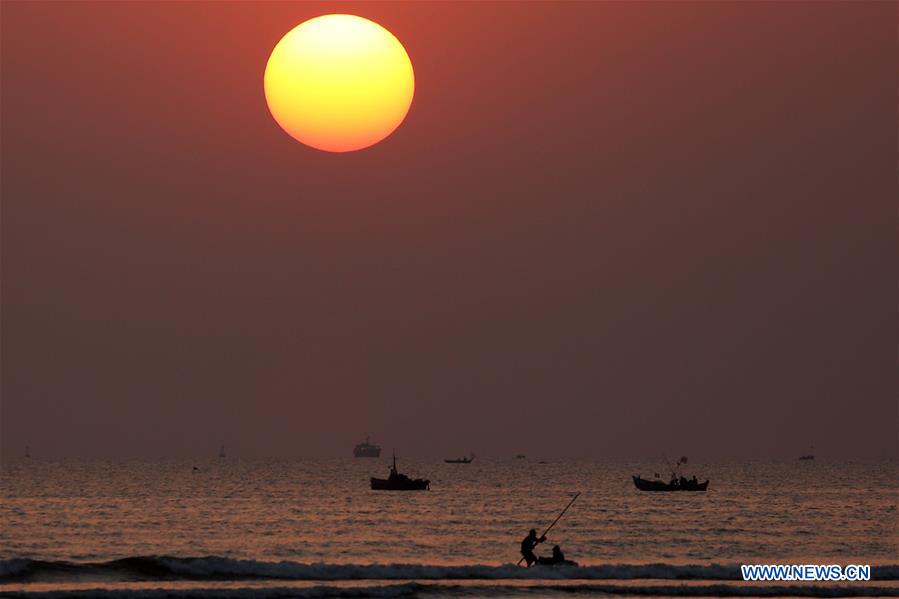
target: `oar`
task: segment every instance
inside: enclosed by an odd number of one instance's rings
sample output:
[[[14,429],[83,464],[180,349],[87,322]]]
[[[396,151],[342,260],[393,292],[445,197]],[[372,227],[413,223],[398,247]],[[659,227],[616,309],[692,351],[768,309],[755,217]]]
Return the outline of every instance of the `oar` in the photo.
[[[555,525],[567,511],[579,496],[582,493],[577,492],[571,500],[553,522],[549,525],[540,538],[545,537],[548,533]],[[517,563],[516,565],[520,565],[524,558],[523,556]]]

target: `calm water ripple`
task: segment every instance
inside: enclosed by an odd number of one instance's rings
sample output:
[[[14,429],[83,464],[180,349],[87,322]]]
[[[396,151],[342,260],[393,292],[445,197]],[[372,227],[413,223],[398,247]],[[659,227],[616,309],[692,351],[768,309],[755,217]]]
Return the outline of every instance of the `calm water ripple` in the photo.
[[[371,492],[367,477],[385,473],[385,460],[259,461],[53,462],[31,459],[5,465],[0,476],[0,559],[107,560],[143,555],[210,556],[268,561],[291,560],[362,564],[502,564],[517,561],[519,540],[530,527],[546,527],[575,490],[584,493],[550,536],[581,564],[628,563],[740,563],[745,561],[895,563],[897,559],[897,463],[889,462],[864,464],[815,462],[694,464],[691,471],[712,480],[708,493],[653,494],[637,492],[629,475],[659,471],[658,463],[554,463],[478,460],[469,465],[450,465],[434,460],[403,460],[401,470],[432,479],[432,491],[417,493]]]

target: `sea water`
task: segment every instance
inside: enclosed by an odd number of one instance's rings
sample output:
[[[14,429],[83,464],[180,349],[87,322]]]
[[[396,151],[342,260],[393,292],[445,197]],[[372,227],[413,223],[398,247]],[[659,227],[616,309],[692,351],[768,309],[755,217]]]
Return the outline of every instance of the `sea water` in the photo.
[[[546,461],[477,458],[472,464],[446,464],[440,459],[403,459],[400,471],[431,480],[430,492],[370,491],[369,476],[386,477],[387,459],[249,460],[229,458],[200,461],[52,461],[32,458],[3,463],[0,482],[0,596],[49,597],[352,597],[637,595],[899,595],[898,465],[895,461],[842,463],[822,461],[691,463],[689,473],[711,481],[707,493],[647,493],[635,489],[630,475],[651,477],[663,467],[658,462]],[[745,563],[871,564],[872,580],[867,583],[742,583],[739,566]],[[517,568],[520,541],[531,527],[541,532],[578,491],[582,493],[537,551],[547,555],[556,543],[579,568]]]

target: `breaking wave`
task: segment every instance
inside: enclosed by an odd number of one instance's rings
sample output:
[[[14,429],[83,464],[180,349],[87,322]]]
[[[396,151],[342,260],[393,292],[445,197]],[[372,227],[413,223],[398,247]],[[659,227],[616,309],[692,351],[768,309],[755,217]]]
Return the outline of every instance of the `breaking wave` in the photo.
[[[164,556],[141,556],[103,562],[83,563],[22,559],[0,560],[0,584],[15,582],[83,580],[128,581],[175,580],[304,580],[312,581],[407,580],[441,581],[460,580],[659,580],[741,581],[740,567],[734,564],[688,565],[671,564],[568,566],[524,568],[513,565],[474,565],[452,566],[401,564],[368,565],[256,561],[233,559],[215,556],[188,558]],[[899,565],[872,566],[871,578],[876,581],[899,580]]]
[[[468,585],[405,583],[392,585],[344,587],[332,586],[321,586],[302,588],[239,588],[217,589],[200,588],[182,589],[100,589],[12,593],[4,593],[0,586],[0,597],[24,597],[31,599],[244,599],[252,598],[265,599],[348,599],[365,598],[382,599],[428,597],[503,597],[512,596],[533,597],[536,591],[541,596],[556,596],[561,597],[573,595],[613,596],[772,597],[824,597],[899,596],[899,587],[849,586],[740,586],[729,584],[687,585],[665,584],[651,585],[597,584],[520,586],[502,585]]]

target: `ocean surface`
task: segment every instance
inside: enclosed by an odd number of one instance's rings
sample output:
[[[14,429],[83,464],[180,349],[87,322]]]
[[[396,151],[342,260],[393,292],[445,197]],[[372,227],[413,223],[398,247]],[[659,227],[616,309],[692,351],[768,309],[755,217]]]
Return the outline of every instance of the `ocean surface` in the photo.
[[[568,462],[477,459],[469,465],[447,464],[438,459],[400,460],[400,471],[432,480],[430,492],[379,492],[369,490],[369,476],[387,476],[387,459],[255,461],[230,458],[199,461],[50,461],[33,458],[5,462],[0,473],[0,597],[373,597],[762,596],[899,596],[899,463],[836,463],[824,461],[690,463],[686,472],[711,481],[707,493],[645,493],[634,488],[632,473],[651,477],[665,468],[658,462]],[[871,582],[742,583],[739,566],[743,563],[830,564],[871,564]],[[519,543],[530,528],[546,528],[577,491],[582,494],[537,551],[546,555],[556,542],[579,568],[517,568]]]

